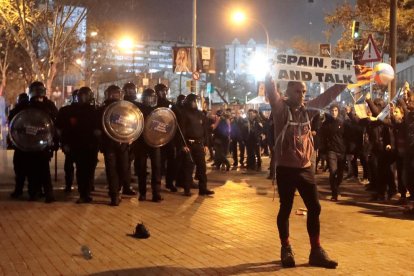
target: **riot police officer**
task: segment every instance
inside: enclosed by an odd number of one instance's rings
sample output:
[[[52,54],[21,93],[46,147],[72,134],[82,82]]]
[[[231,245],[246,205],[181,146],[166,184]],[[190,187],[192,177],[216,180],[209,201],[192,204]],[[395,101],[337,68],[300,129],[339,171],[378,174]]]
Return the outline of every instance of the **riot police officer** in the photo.
[[[49,162],[53,154],[54,146],[50,145],[41,150],[24,152],[22,157],[25,161],[24,163],[29,165],[27,175],[28,173],[28,187],[30,200],[36,200],[41,194],[42,187],[45,194],[45,202],[50,203],[55,201],[52,184],[50,170]],[[53,102],[47,99],[46,94],[46,88],[42,82],[36,81],[29,85],[29,102],[23,105],[17,106],[9,118],[10,123],[13,118],[16,115],[20,112],[29,108],[38,109],[44,112],[51,120],[54,124],[57,114],[57,109]]]
[[[176,149],[173,141],[172,141],[161,147],[161,173],[165,174],[166,182],[166,187],[172,192],[176,192],[177,188],[174,185],[174,181],[176,177]],[[162,107],[171,108],[173,107],[173,103],[167,99],[168,87],[164,84],[160,83],[155,85],[154,89],[157,95],[158,99],[157,107]]]
[[[70,152],[67,150],[68,148],[66,140],[70,138],[65,136],[67,135],[62,135],[58,132],[60,140],[60,145],[65,156],[64,164],[65,182],[65,192],[71,192],[74,178],[74,160]],[[65,124],[69,120],[71,107],[77,104],[78,100],[77,99],[78,88],[72,92],[70,101],[70,105],[67,105],[60,108],[57,117],[56,124],[58,131],[63,127],[62,124]],[[75,135],[77,134],[72,134]]]
[[[136,102],[137,98],[137,90],[136,85],[132,82],[129,82],[125,83],[122,89],[122,90],[124,94],[124,100],[132,102]]]
[[[181,144],[181,150],[185,153],[183,162],[184,170],[184,195],[191,196],[190,189],[193,180],[192,176],[195,164],[197,171],[197,175],[199,179],[199,195],[213,195],[215,191],[207,190],[207,181],[206,168],[205,153],[207,150],[205,144],[208,138],[208,130],[207,119],[203,112],[199,111],[197,107],[197,96],[194,94],[190,94],[186,96],[183,104],[184,106],[181,113],[179,124],[181,127],[185,142]]]
[[[13,161],[15,176],[15,190],[9,195],[13,198],[17,198],[21,197],[23,193],[24,183],[28,175],[28,169],[30,165],[26,163],[26,159],[23,151],[12,145],[10,141],[8,141],[9,145],[14,149]],[[29,103],[29,96],[25,93],[19,94],[15,108],[10,111],[9,118],[9,123],[16,114],[16,111],[21,110],[21,108]]]
[[[163,199],[160,194],[161,178],[160,163],[161,157],[160,152],[160,148],[155,148],[148,145],[145,141],[142,135],[133,144],[135,156],[135,163],[136,175],[138,176],[139,196],[139,201],[146,201],[146,194],[147,160],[149,156],[151,163],[151,177],[152,199],[153,202],[161,202]],[[142,103],[137,103],[138,106],[143,114],[145,119],[157,106],[157,96],[155,90],[148,88],[142,92]]]
[[[129,164],[129,144],[117,142],[108,136],[103,130],[101,122],[103,115],[108,106],[113,103],[121,100],[121,88],[115,85],[110,85],[105,91],[105,100],[98,112],[98,126],[101,130],[100,149],[104,156],[105,168],[109,188],[110,204],[112,206],[118,206],[121,200],[120,193],[121,187],[130,186],[130,172],[128,168]]]
[[[127,101],[131,102],[135,104],[137,103],[137,90],[136,85],[132,82],[129,82],[125,83],[122,89],[124,95],[123,99]],[[130,186],[126,187],[124,186],[122,190],[124,190],[121,192],[125,195],[128,195],[133,196],[137,194]],[[129,174],[131,174],[130,170],[131,164],[134,160],[135,154],[134,156],[133,147],[130,147],[129,154]]]
[[[76,203],[88,203],[92,201],[91,192],[94,180],[94,175],[97,161],[98,145],[97,138],[95,134],[97,125],[96,120],[96,109],[92,103],[94,98],[92,90],[88,87],[81,87],[77,93],[77,104],[73,104],[59,111],[57,123],[58,130],[65,154],[70,156],[76,166],[76,177],[80,196]],[[63,110],[65,116],[59,116]]]

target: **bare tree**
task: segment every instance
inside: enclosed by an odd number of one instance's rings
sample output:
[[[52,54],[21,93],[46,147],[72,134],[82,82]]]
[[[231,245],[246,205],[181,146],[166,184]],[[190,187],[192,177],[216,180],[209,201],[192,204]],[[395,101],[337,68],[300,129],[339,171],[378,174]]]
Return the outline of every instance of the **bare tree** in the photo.
[[[87,9],[73,3],[66,5],[60,1],[53,1],[53,5],[47,0],[41,1],[29,0],[3,0],[0,12],[0,20],[11,34],[16,41],[27,53],[31,62],[31,78],[44,81],[49,93],[51,92],[52,84],[57,72],[57,67],[63,60],[64,51],[73,49],[76,45],[76,31],[81,23],[87,17]]]

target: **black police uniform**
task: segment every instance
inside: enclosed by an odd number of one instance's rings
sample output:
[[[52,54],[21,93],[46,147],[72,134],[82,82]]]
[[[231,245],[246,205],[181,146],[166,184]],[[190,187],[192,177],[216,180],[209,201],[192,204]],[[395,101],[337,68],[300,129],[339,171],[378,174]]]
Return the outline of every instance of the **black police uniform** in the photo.
[[[138,178],[139,194],[139,200],[141,201],[146,200],[146,195],[147,189],[146,185],[147,181],[147,160],[149,156],[151,163],[151,179],[152,197],[152,201],[157,202],[161,201],[162,197],[160,196],[161,178],[161,170],[160,166],[161,160],[161,155],[160,148],[155,148],[148,145],[145,141],[142,135],[132,144],[135,157],[135,166],[136,174]],[[142,112],[145,119],[155,108],[145,105],[141,103],[135,103]]]
[[[192,108],[185,104],[180,115],[180,119],[179,123],[181,127],[187,145],[190,150],[190,154],[184,154],[183,166],[184,168],[184,185],[185,195],[190,195],[190,188],[193,180],[192,176],[194,168],[194,164],[197,168],[199,181],[199,195],[207,195],[215,193],[208,190],[207,187],[206,165],[204,147],[205,143],[208,139],[207,120],[206,116],[199,110]],[[182,148],[185,144],[180,143]]]
[[[67,141],[65,136],[60,136],[60,145],[65,156],[64,164],[65,182],[65,191],[70,192],[73,184],[74,176],[74,161],[73,157],[71,153],[68,149]],[[65,127],[70,124],[70,118],[71,108],[77,103],[72,103],[71,105],[65,106],[60,108],[57,116],[56,125],[59,130]]]
[[[19,156],[18,167],[27,166],[28,185],[28,189],[30,200],[36,200],[41,194],[42,187],[45,194],[45,202],[48,203],[55,201],[53,193],[53,188],[51,178],[49,161],[53,155],[54,148],[49,147],[41,151],[29,152],[19,152]],[[44,97],[43,96],[43,101],[39,101],[33,98],[26,104],[16,107],[14,111],[9,117],[9,122],[21,111],[31,108],[39,109],[46,113],[52,120],[54,124],[55,122],[58,110],[57,109],[53,102]]]
[[[12,144],[8,138],[8,143],[11,148],[14,149],[13,162],[14,169],[15,175],[15,188],[13,192],[10,196],[13,198],[19,198],[23,194],[23,190],[25,181],[28,176],[28,169],[31,164],[28,164],[24,152],[19,149]],[[22,101],[18,101],[16,105],[10,112],[8,118],[8,122],[10,122],[18,112],[22,110],[25,105],[29,104],[28,98]]]
[[[61,109],[58,114],[57,127],[61,132],[60,138],[66,155],[76,164],[76,174],[78,189],[80,196],[78,203],[86,203],[92,201],[90,194],[93,186],[95,169],[97,164],[98,144],[97,138],[95,132],[97,125],[96,121],[97,116],[95,107],[86,103],[81,104],[73,104],[69,106],[66,106],[64,110]]]
[[[166,187],[172,191],[176,192],[176,188],[174,185],[174,181],[176,178],[176,168],[177,170],[176,161],[176,150],[174,141],[171,141],[165,145],[161,147],[161,173],[165,175],[166,181]],[[163,98],[158,97],[157,107],[162,107],[171,108],[173,107],[173,103]]]
[[[129,149],[130,147],[128,143],[120,143],[113,140],[105,133],[101,122],[103,114],[108,106],[118,100],[112,99],[106,99],[98,111],[97,128],[99,128],[101,133],[100,146],[100,151],[104,154],[105,168],[109,189],[109,195],[111,199],[111,206],[118,206],[121,199],[119,194],[121,187],[130,187],[130,178],[131,178],[129,166]]]

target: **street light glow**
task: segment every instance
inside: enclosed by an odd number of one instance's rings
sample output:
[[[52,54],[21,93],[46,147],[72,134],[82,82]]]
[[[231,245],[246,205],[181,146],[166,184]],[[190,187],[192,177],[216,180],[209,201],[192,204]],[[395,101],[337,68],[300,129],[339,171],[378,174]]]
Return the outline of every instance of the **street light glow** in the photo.
[[[264,80],[264,78],[268,70],[269,65],[267,60],[266,55],[260,52],[256,52],[252,58],[251,59],[249,65],[249,70],[250,74],[254,75],[256,80]]]
[[[239,10],[237,11],[235,11],[232,16],[232,20],[237,24],[240,24],[246,21],[246,16],[244,12]]]
[[[133,40],[129,37],[125,37],[121,39],[118,44],[119,48],[125,50],[131,50],[133,47]]]
[[[93,37],[97,36],[98,33],[96,31],[92,31],[90,34],[91,37]]]

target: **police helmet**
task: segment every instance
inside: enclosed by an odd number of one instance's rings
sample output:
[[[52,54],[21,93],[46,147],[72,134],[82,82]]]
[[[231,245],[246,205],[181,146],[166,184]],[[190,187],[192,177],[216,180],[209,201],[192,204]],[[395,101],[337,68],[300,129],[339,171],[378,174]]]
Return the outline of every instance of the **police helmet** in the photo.
[[[157,102],[158,98],[156,93],[153,89],[149,88],[148,88],[144,90],[142,94],[142,103],[147,106],[153,107],[157,106]]]
[[[199,98],[196,94],[192,93],[188,95],[187,95],[183,102],[183,104],[186,108],[197,109],[197,102],[199,99]]]
[[[124,94],[124,100],[131,101],[135,101],[137,98],[137,89],[135,84],[131,82],[126,82],[128,83],[125,83],[122,89],[122,90]]]
[[[39,81],[34,81],[36,82],[31,83],[29,87],[29,97],[30,99],[35,98],[45,97],[46,95],[46,88],[43,83]]]
[[[93,103],[94,95],[90,87],[81,87],[78,91],[77,95],[78,103],[81,104],[91,104]]]
[[[18,95],[17,100],[17,104],[21,104],[22,103],[27,102],[29,101],[29,97],[27,93],[22,93]]]
[[[112,99],[116,100],[120,100],[121,98],[121,88],[119,86],[115,85],[111,85],[104,91],[105,99],[105,100]]]

